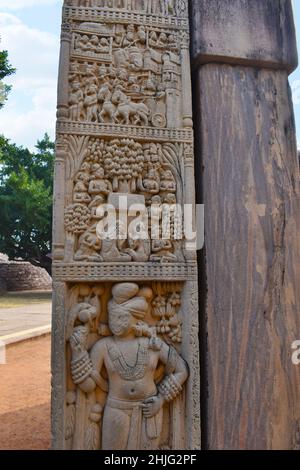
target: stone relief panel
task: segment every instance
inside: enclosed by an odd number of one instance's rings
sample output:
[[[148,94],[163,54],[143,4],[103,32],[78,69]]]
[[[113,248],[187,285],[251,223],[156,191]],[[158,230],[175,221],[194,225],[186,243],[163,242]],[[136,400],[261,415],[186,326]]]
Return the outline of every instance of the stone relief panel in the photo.
[[[108,450],[139,450],[171,449],[174,442],[181,439],[184,431],[183,421],[177,416],[175,428],[173,420],[174,413],[184,406],[184,389],[189,373],[187,364],[180,355],[181,329],[181,283],[122,283],[110,284],[78,284],[69,286],[69,305],[66,328],[66,336],[68,343],[68,391],[66,395],[65,432],[66,446],[71,449]]]
[[[199,377],[196,293],[193,286],[197,278],[196,253],[187,251],[182,229],[185,204],[194,205],[193,140],[188,21],[188,2],[182,0],[64,0],[58,94],[53,263],[53,278],[63,295],[64,311],[54,304],[54,318],[61,319],[53,333],[54,357],[57,364],[54,368],[53,434],[55,448],[91,450],[126,450],[193,449],[199,446],[199,413],[196,409]],[[124,237],[100,238],[99,227],[105,225],[106,213],[103,207],[113,206],[119,221],[123,213],[122,198],[126,198],[128,206],[134,205],[145,208],[127,216],[129,225],[139,219],[145,222],[147,237],[133,237],[128,229]],[[157,208],[160,221],[157,234],[153,235],[153,207]],[[125,228],[118,221],[117,234]],[[167,213],[168,224],[162,221]]]
[[[69,116],[72,121],[89,122],[104,124],[108,123],[138,126],[152,126],[156,128],[175,127],[181,127],[181,110],[180,106],[181,96],[181,61],[179,51],[180,44],[179,37],[171,30],[152,28],[143,25],[125,24],[106,25],[99,23],[83,23],[78,25],[78,29],[73,33],[71,51],[71,59],[69,79]]]
[[[83,156],[77,172],[72,159],[69,170],[73,176],[73,182],[69,190],[68,201],[65,211],[65,228],[67,236],[67,261],[88,262],[153,262],[162,263],[183,262],[182,240],[179,231],[182,227],[182,211],[178,211],[178,205],[183,205],[183,183],[181,173],[184,146],[179,144],[156,144],[152,143],[142,144],[132,139],[114,139],[109,141],[102,139],[92,138],[85,141],[85,150],[80,149]],[[148,240],[136,240],[129,237],[121,240],[101,240],[97,234],[97,226],[104,214],[98,216],[98,208],[102,205],[110,203],[118,210],[118,199],[122,196],[126,196],[128,204],[135,203],[144,205],[147,211]],[[158,239],[151,239],[151,208],[155,204],[160,212],[165,212],[170,222],[170,238],[162,237],[160,231]]]

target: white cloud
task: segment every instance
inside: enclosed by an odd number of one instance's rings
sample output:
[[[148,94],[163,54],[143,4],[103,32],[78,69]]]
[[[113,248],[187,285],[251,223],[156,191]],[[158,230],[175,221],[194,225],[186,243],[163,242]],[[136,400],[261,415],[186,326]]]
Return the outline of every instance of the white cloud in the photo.
[[[3,8],[11,10],[19,10],[36,6],[51,5],[57,4],[58,3],[62,3],[62,0],[0,0],[0,8]]]
[[[294,80],[293,80],[291,84],[292,96],[293,101],[294,105],[299,105],[300,103],[300,80],[298,79]]]
[[[0,112],[0,132],[18,144],[32,148],[38,139],[42,138],[45,131],[49,133],[54,137],[56,101],[57,76],[59,52],[59,38],[53,34],[29,27],[14,15],[0,12],[1,48],[8,50],[10,63],[17,69],[17,73],[7,79],[8,83],[13,85],[13,89],[5,106]]]
[[[26,111],[22,113],[17,113],[16,110],[17,104],[15,101],[9,102],[6,105],[5,113],[3,110],[4,120],[0,115],[0,128],[5,136],[20,145],[33,149],[38,139],[40,140],[46,131],[54,138],[55,120],[55,106],[52,104],[56,102],[55,82],[54,86],[40,87],[37,89],[32,100],[32,106]]]

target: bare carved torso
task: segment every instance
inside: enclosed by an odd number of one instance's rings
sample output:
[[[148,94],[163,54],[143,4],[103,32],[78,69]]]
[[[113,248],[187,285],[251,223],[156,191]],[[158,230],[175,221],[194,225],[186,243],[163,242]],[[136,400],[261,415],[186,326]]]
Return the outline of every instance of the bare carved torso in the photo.
[[[145,338],[140,339],[136,338],[129,341],[120,339],[106,338],[97,343],[94,347],[91,354],[92,361],[96,369],[100,374],[103,364],[107,372],[109,381],[109,396],[121,400],[143,400],[151,396],[156,395],[157,391],[156,385],[154,379],[160,358],[160,351],[154,351],[149,348],[149,339]]]

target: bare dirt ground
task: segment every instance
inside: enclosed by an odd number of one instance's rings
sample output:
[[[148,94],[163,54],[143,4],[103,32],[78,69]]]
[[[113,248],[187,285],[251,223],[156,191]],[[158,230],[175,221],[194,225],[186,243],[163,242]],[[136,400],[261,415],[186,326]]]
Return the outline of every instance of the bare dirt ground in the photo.
[[[50,445],[50,336],[13,345],[7,348],[7,365],[0,365],[0,450],[48,450]]]

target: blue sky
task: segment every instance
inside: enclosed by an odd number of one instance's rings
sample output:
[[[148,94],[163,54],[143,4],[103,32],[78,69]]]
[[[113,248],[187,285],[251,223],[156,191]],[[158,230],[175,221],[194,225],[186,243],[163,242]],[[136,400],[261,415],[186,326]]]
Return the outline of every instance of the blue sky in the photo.
[[[290,82],[293,94],[294,109],[296,121],[297,131],[297,136],[298,148],[300,148],[300,67],[298,67],[296,71],[290,76]],[[299,64],[300,62],[300,0],[293,0],[294,14],[295,23],[297,35],[297,39],[299,58]]]
[[[36,142],[47,132],[54,139],[56,99],[57,77],[59,49],[59,41],[62,0],[0,0],[0,32],[1,38],[0,49],[8,49],[12,65],[17,68],[17,74],[6,81],[14,86],[5,107],[0,111],[0,132],[17,144],[33,149]],[[293,97],[298,134],[298,144],[300,149],[300,67],[291,75],[290,80],[293,92]],[[298,33],[298,48],[300,53],[300,0],[294,0],[294,8],[296,28]]]

